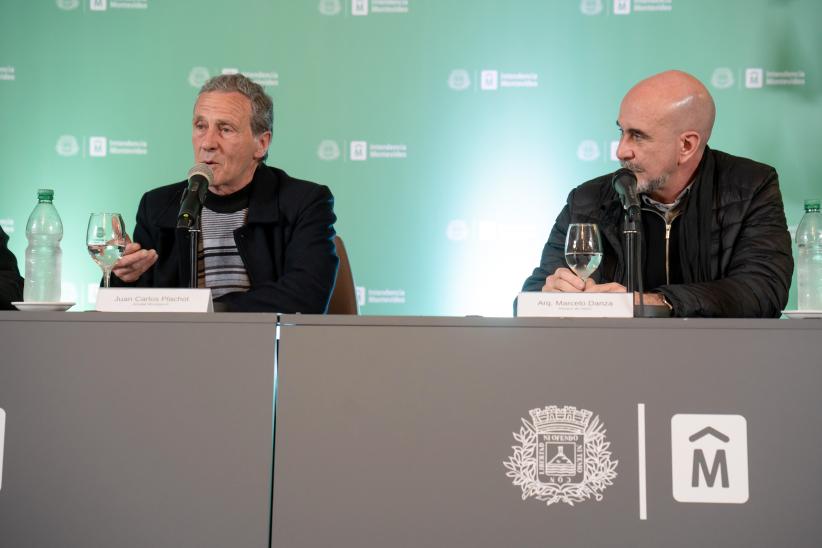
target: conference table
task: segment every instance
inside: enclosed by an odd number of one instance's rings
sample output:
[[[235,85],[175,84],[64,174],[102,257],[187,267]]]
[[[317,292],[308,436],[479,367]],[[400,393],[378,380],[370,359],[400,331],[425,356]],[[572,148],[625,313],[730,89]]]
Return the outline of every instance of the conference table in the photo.
[[[818,546],[822,540],[822,398],[822,321],[717,319],[581,319],[321,316],[306,315],[1,312],[0,331],[0,546],[207,546],[257,547],[472,546]]]

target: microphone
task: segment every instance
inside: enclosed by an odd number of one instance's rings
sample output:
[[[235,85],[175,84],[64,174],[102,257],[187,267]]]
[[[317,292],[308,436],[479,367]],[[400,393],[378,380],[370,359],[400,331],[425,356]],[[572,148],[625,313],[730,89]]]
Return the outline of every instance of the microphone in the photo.
[[[641,209],[639,197],[637,191],[637,180],[635,174],[627,168],[621,168],[614,173],[612,180],[612,186],[619,196],[625,210],[632,216],[639,213]]]
[[[188,187],[182,198],[181,205],[178,216],[177,228],[185,228],[190,229],[195,226],[199,217],[208,188],[214,177],[211,169],[206,163],[197,163],[188,171]]]

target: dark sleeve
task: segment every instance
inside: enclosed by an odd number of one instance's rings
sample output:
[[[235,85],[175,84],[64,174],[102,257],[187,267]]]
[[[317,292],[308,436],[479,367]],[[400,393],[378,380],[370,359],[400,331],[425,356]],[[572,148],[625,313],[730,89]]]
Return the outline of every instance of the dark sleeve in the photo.
[[[545,283],[547,276],[554,273],[557,268],[566,266],[564,255],[565,239],[571,216],[570,208],[575,191],[571,191],[566,204],[558,216],[552,229],[548,240],[543,249],[540,264],[526,280],[523,285],[522,291],[540,291]]]
[[[659,289],[673,306],[674,315],[681,317],[779,317],[787,303],[793,268],[793,261],[790,236],[787,227],[777,174],[773,170],[753,196],[741,222],[742,226],[733,244],[731,257],[722,279],[708,282],[663,286]]]
[[[0,309],[14,309],[10,302],[23,301],[23,280],[20,275],[18,270],[16,258],[7,247],[8,237],[0,227]]]
[[[254,284],[249,291],[230,293],[216,300],[227,304],[230,311],[301,313],[321,314],[325,312],[334,284],[339,260],[333,242],[335,232],[333,227],[336,217],[333,211],[333,197],[328,187],[317,185],[300,206],[291,236],[284,244],[284,259],[282,272],[277,280]]]

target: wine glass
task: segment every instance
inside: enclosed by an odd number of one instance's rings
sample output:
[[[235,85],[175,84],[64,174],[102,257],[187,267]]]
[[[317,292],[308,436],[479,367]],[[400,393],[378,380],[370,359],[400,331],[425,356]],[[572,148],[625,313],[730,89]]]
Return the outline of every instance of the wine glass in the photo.
[[[104,287],[109,288],[111,272],[114,265],[124,252],[128,237],[122,217],[119,213],[92,213],[89,219],[87,231],[87,246],[92,259],[102,268],[104,275]]]
[[[566,261],[569,268],[585,282],[599,266],[602,258],[602,247],[598,225],[591,223],[571,223],[566,234],[565,253]]]

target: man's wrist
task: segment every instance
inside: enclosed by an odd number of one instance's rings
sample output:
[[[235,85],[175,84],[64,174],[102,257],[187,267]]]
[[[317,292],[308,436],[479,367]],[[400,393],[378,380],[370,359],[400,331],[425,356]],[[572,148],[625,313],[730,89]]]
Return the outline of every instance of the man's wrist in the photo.
[[[670,303],[665,295],[661,293],[658,293],[660,299],[663,305],[665,305],[669,310],[669,311],[673,312],[673,307],[671,303]]]

